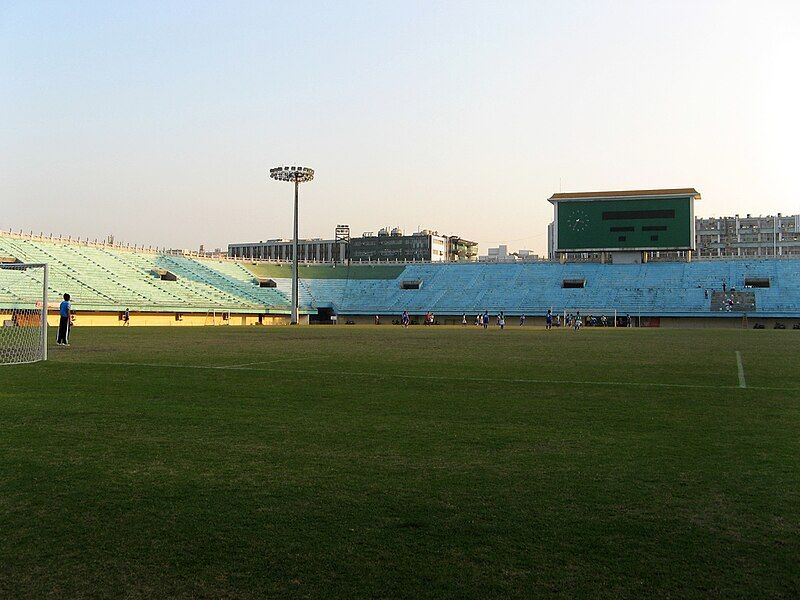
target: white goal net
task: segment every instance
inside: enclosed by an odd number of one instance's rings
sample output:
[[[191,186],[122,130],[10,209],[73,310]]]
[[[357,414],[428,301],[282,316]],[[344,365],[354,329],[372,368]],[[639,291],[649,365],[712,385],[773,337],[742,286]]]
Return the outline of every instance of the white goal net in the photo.
[[[635,322],[631,316],[625,313],[619,313],[615,308],[566,308],[561,310],[557,316],[560,325],[565,325],[569,327],[575,327],[575,321],[579,319],[581,327],[625,327]]]
[[[28,363],[47,359],[47,266],[43,264],[0,263],[0,365]]]

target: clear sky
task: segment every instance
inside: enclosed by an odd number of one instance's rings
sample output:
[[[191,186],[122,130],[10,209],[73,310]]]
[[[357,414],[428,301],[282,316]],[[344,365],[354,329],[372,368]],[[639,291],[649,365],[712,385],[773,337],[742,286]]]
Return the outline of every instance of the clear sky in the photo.
[[[483,250],[498,243],[544,252],[552,207],[545,201],[553,192],[695,186],[703,195],[697,214],[800,212],[800,2],[600,2],[280,2],[47,2],[0,0],[0,227],[103,238],[108,232],[125,241],[192,248],[291,235],[291,186],[268,180],[268,168],[285,163],[313,166],[317,179],[301,188],[301,236],[331,237],[336,223],[349,223],[355,234],[397,224],[409,231],[421,226],[479,241]]]

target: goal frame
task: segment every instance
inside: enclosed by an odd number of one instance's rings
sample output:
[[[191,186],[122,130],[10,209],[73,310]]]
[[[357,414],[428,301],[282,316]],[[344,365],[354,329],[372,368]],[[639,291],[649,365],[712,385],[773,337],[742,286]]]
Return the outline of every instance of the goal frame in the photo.
[[[565,308],[558,313],[562,320],[562,328],[565,330],[570,329],[565,326],[567,314],[575,315],[579,310],[581,313],[581,318],[585,326],[585,320],[590,314],[593,316],[606,316],[613,319],[613,324],[606,327],[607,328],[618,328],[617,322],[620,315],[616,308],[580,307],[574,307],[570,308]]]
[[[43,270],[42,283],[42,293],[41,300],[36,301],[37,305],[41,301],[40,322],[40,336],[41,356],[35,360],[31,361],[23,361],[16,363],[6,363],[9,364],[29,364],[35,362],[46,361],[48,358],[48,306],[49,268],[48,263],[2,263],[0,269],[19,269],[40,268]]]

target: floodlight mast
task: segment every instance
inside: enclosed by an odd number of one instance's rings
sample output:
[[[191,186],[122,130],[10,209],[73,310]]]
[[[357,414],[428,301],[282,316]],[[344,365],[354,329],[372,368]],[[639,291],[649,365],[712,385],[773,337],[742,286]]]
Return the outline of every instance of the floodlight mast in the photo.
[[[294,203],[293,250],[292,275],[292,296],[291,325],[299,324],[299,280],[298,257],[298,214],[299,184],[313,180],[314,174],[314,170],[307,167],[283,166],[270,169],[270,178],[280,181],[293,182],[295,187]]]

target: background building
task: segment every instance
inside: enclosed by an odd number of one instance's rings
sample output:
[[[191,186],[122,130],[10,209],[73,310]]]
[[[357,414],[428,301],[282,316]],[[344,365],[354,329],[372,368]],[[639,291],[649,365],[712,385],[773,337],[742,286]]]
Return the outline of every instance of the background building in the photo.
[[[377,235],[367,231],[359,238],[351,238],[349,225],[336,225],[335,239],[300,239],[298,246],[298,257],[301,262],[343,262],[349,259],[360,261],[439,262],[476,261],[478,252],[478,244],[457,236],[443,236],[432,230],[424,230],[405,236],[400,228],[382,228]],[[254,243],[228,244],[228,257],[258,260],[292,261],[292,239],[273,239]]]
[[[508,259],[508,249],[507,245],[500,245],[494,248],[491,247],[487,249],[487,254],[480,256],[480,262],[502,262]]]
[[[495,248],[488,248],[486,255],[480,256],[479,260],[482,262],[514,262],[520,260],[539,260],[539,256],[530,250],[524,249],[519,249],[517,252],[509,253],[507,245],[500,245]]]
[[[383,228],[375,235],[370,232],[366,232],[359,238],[350,238],[349,256],[352,261],[410,261],[443,262],[447,261],[449,238],[430,230],[422,230],[411,235],[403,235],[402,230],[397,227],[393,229]]]
[[[738,215],[731,217],[696,218],[696,247],[698,256],[715,257],[754,256],[800,256],[800,214],[788,216],[779,213],[774,216],[760,216],[754,217],[748,214],[743,218]]]
[[[289,261],[293,259],[293,240],[279,239],[274,239],[255,243],[228,244],[228,256],[234,258],[262,260]],[[298,260],[310,262],[344,262],[347,258],[348,241],[338,239],[322,239],[316,238],[299,240],[298,247]]]
[[[453,262],[473,262],[477,260],[478,256],[478,243],[466,240],[457,236],[450,236],[448,239],[447,260]]]

